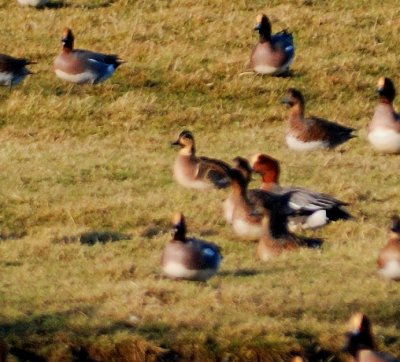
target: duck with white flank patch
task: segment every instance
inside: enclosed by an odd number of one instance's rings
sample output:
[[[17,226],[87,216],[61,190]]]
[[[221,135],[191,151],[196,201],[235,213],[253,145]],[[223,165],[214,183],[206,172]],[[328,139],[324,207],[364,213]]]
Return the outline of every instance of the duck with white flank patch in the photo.
[[[172,146],[179,146],[180,149],[174,165],[174,177],[176,181],[184,187],[198,189],[223,188],[228,187],[230,183],[230,179],[228,174],[230,170],[230,166],[226,163],[219,160],[206,157],[197,157],[196,153],[194,137],[190,131],[185,130],[180,133],[177,140],[171,143]]]
[[[173,218],[174,230],[173,239],[167,245],[162,253],[161,262],[162,271],[165,276],[174,279],[184,279],[202,281],[206,281],[218,271],[222,258],[219,247],[212,243],[197,239],[186,237],[186,224],[183,214],[179,213]]]
[[[293,35],[285,30],[273,35],[271,33],[271,25],[267,16],[263,14],[257,16],[257,23],[254,29],[259,32],[259,41],[254,48],[251,54],[250,63],[251,68],[256,72],[261,74],[282,75],[288,71],[294,57]]]
[[[377,261],[379,269],[379,274],[384,277],[390,279],[400,281],[400,219],[397,215],[392,218],[391,226],[389,234],[389,239],[386,245],[381,250]]]
[[[93,84],[102,82],[109,78],[114,72],[123,62],[117,55],[111,55],[98,53],[86,50],[74,49],[74,36],[70,28],[64,28],[63,35],[61,40],[63,45],[60,54],[54,59],[54,69],[56,76],[64,80],[80,84],[86,83]]]
[[[306,118],[304,115],[305,107],[304,99],[300,91],[290,87],[282,101],[290,106],[289,116],[286,135],[286,142],[289,148],[298,151],[308,151],[327,148],[333,148],[345,142],[354,137],[353,133],[355,129],[315,117],[310,117]]]
[[[393,82],[388,78],[381,77],[378,82],[378,88],[377,90],[380,97],[378,105],[376,107],[372,120],[368,126],[368,139],[373,148],[378,151],[384,153],[400,153],[400,116],[394,112],[393,103],[396,95],[396,91]]]
[[[331,221],[352,219],[351,215],[342,207],[348,204],[337,199],[329,195],[297,187],[283,187],[279,185],[280,167],[278,161],[268,155],[262,154],[256,154],[252,159],[251,164],[253,171],[261,175],[262,179],[261,189],[280,195],[290,192],[289,206],[296,213],[300,213],[303,215],[291,218],[289,222],[295,226],[299,226],[304,229],[313,229],[324,226]]]
[[[356,362],[400,362],[400,360],[396,359],[393,357],[383,353],[377,352],[375,343],[371,328],[371,323],[368,317],[361,313],[355,313],[351,318],[349,324],[349,332],[346,333],[346,343],[343,350],[351,355],[351,361]]]
[[[26,67],[27,65],[32,64],[28,59],[22,58],[17,58],[4,54],[0,54],[0,85],[11,87],[20,83],[27,75],[32,74]]]

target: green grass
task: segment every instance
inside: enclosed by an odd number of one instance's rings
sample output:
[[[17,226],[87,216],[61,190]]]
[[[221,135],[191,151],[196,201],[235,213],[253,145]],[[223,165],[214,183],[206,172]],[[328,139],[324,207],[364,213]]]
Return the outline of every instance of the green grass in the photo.
[[[374,110],[376,81],[380,75],[391,77],[398,86],[399,14],[397,1],[270,1],[267,8],[264,1],[130,1],[71,1],[42,10],[19,8],[16,1],[0,0],[2,52],[35,60],[31,68],[36,74],[11,91],[0,89],[0,275],[0,335],[15,351],[28,351],[49,360],[80,360],[113,361],[172,360],[287,361],[293,351],[302,351],[312,361],[340,361],[346,358],[340,353],[346,321],[353,311],[362,311],[371,317],[379,348],[400,358],[400,324],[398,284],[382,281],[376,274],[376,257],[385,242],[389,216],[399,212],[398,193],[399,157],[375,154],[365,140],[365,128]],[[228,191],[198,192],[181,188],[172,180],[172,166],[176,153],[168,145],[184,127],[194,132],[199,154],[229,160],[263,151],[282,161],[282,184],[303,186],[331,194],[349,202],[356,221],[339,222],[315,233],[326,240],[322,250],[291,253],[264,265],[255,258],[255,244],[238,241],[223,220],[221,205]],[[159,260],[162,248],[170,238],[170,218],[176,210],[185,213],[190,233],[220,244],[224,255],[221,273],[205,284],[165,280],[160,277]],[[359,137],[332,151],[299,154],[288,150],[283,142],[287,110],[278,102],[288,87],[298,87],[306,97],[308,112],[357,128]],[[74,86],[57,79],[50,69],[58,50],[62,27],[69,26],[75,31],[77,47],[119,54],[126,62],[109,81],[95,86]],[[290,79],[238,75],[244,70],[257,35],[252,32],[256,15],[261,12],[269,14],[275,31],[288,27],[294,34],[297,53]],[[80,233],[112,232],[130,235],[128,239],[90,245],[78,242]]]

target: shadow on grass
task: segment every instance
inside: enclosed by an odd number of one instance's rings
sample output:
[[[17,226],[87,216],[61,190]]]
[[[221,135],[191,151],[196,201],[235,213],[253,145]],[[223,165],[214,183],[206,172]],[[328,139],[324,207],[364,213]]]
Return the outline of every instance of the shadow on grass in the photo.
[[[84,245],[89,245],[91,246],[97,243],[104,244],[109,242],[113,242],[125,240],[129,240],[133,237],[131,235],[113,231],[88,231],[90,232],[85,232],[81,234],[72,236],[68,236],[68,235],[53,239],[52,242],[57,243],[68,243],[79,242]]]
[[[236,270],[225,270],[218,273],[218,276],[223,277],[231,276],[244,277],[248,277],[257,275],[265,273],[265,271],[253,269],[240,269]]]
[[[61,1],[51,1],[38,9],[50,9],[71,8],[96,9],[101,8],[105,8],[111,6],[115,1],[115,0],[93,1],[92,1],[88,3],[78,4],[67,1],[59,0]]]

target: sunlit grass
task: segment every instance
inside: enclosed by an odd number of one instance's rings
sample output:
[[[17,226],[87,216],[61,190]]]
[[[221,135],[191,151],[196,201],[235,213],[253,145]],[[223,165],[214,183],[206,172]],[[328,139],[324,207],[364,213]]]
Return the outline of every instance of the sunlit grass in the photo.
[[[0,0],[2,53],[25,56],[39,63],[30,67],[36,74],[11,91],[0,89],[0,256],[0,335],[10,346],[53,360],[142,360],[145,353],[148,358],[214,360],[218,358],[235,361],[287,361],[293,351],[302,351],[312,361],[345,359],[340,353],[346,321],[354,310],[370,315],[380,348],[399,357],[400,337],[398,285],[381,280],[376,274],[376,258],[380,247],[385,243],[388,217],[398,212],[399,157],[374,154],[365,141],[365,128],[375,107],[375,84],[380,75],[390,76],[398,86],[399,10],[396,1],[269,1],[267,9],[265,1],[68,1],[40,10],[19,7],[16,1]],[[356,220],[333,224],[315,233],[326,240],[321,251],[301,251],[283,256],[265,265],[255,259],[255,244],[237,241],[223,219],[221,205],[228,191],[198,192],[181,188],[172,179],[172,165],[177,152],[168,145],[184,127],[190,129],[196,138],[198,154],[229,160],[263,151],[282,161],[282,184],[308,187],[348,201]],[[176,210],[185,213],[190,233],[220,244],[224,257],[220,274],[205,284],[165,280],[160,277],[159,254],[170,237],[170,218]],[[300,154],[287,149],[284,143],[286,109],[279,102],[288,87],[298,87],[306,97],[307,112],[357,128],[359,137],[332,151]],[[66,84],[51,72],[52,61],[59,50],[59,39],[64,25],[73,28],[77,47],[118,54],[125,62],[107,82],[92,87]],[[294,33],[297,52],[291,78],[272,78],[239,74],[245,71],[250,51],[258,36],[252,32],[256,13],[267,12],[276,31],[286,27]],[[130,238],[95,244],[79,242],[79,235],[90,232],[125,234]],[[255,175],[252,187],[259,183]]]

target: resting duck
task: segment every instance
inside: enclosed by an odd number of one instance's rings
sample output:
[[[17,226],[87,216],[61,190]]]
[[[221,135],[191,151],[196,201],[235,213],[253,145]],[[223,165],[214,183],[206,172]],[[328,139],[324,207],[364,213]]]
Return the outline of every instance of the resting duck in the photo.
[[[38,7],[44,6],[48,1],[49,0],[18,0],[18,3],[23,6],[27,6]]]
[[[287,227],[288,221],[288,216],[286,212],[282,210],[282,203],[273,202],[267,203],[267,213],[263,218],[262,224],[263,230],[262,236],[259,240],[257,250],[257,255],[261,261],[268,261],[278,256],[285,251],[292,251],[297,249],[300,247],[317,248],[322,245],[322,240],[298,236],[290,232]]]
[[[261,189],[279,195],[290,193],[289,206],[295,213],[299,213],[304,216],[294,219],[295,223],[300,220],[300,226],[304,229],[312,228],[313,229],[324,226],[331,221],[335,221],[341,219],[346,220],[352,217],[342,206],[349,205],[329,195],[311,191],[306,189],[295,187],[281,187],[279,184],[280,169],[278,161],[264,154],[256,154],[252,159],[251,164],[253,171],[261,175],[262,179]]]
[[[171,143],[172,146],[179,146],[180,148],[179,153],[174,165],[174,177],[178,183],[185,187],[197,189],[224,188],[228,187],[230,183],[229,172],[231,168],[228,164],[220,160],[204,157],[197,157],[196,153],[194,137],[190,131],[184,130],[179,135],[177,140]]]
[[[400,360],[385,354],[376,351],[376,348],[371,329],[371,323],[368,317],[361,313],[355,313],[351,318],[349,324],[349,331],[346,335],[346,344],[343,350],[351,355],[353,362],[400,362]]]
[[[393,82],[388,78],[381,77],[378,82],[378,91],[380,98],[378,105],[376,106],[374,115],[368,127],[368,139],[374,149],[384,153],[400,153],[400,119],[399,115],[395,113],[393,106],[393,102],[395,98],[396,94],[395,88]]]
[[[0,54],[0,85],[11,87],[20,83],[27,75],[32,74],[26,67],[28,65],[33,63],[24,58],[15,58],[4,54]]]
[[[304,99],[300,91],[290,88],[287,92],[282,102],[288,104],[290,108],[286,138],[286,142],[289,148],[298,151],[308,151],[326,148],[334,148],[355,136],[351,133],[356,131],[352,128],[340,125],[320,118],[314,117],[305,118],[304,114],[305,106]]]
[[[377,263],[379,268],[379,274],[386,278],[394,280],[400,281],[400,218],[397,216],[393,216],[391,226],[389,234],[389,239],[387,243],[380,252]]]
[[[179,213],[175,215],[173,222],[174,224],[174,232],[173,239],[168,243],[163,252],[161,258],[161,265],[163,273],[168,277],[174,279],[184,279],[202,281],[206,281],[218,271],[222,257],[218,246],[212,243],[193,238],[186,238],[186,225],[184,215]]]
[[[123,62],[117,55],[110,55],[98,53],[86,50],[74,49],[74,36],[70,28],[64,28],[62,39],[63,46],[61,51],[54,61],[54,68],[56,76],[64,80],[79,84],[86,83],[94,84],[102,82],[109,78],[114,72]]]
[[[256,72],[262,74],[281,75],[287,72],[294,58],[294,53],[293,36],[285,30],[271,36],[271,25],[267,16],[263,14],[257,16],[257,23],[254,29],[260,33],[259,41],[254,48],[251,54],[250,63],[251,68]]]

